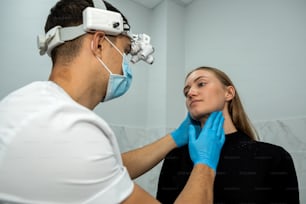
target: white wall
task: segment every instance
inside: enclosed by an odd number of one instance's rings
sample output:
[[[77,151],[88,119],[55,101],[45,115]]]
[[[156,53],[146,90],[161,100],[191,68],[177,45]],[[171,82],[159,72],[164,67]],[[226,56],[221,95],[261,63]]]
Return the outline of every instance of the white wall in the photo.
[[[0,7],[0,24],[1,28],[0,37],[1,48],[0,52],[1,56],[0,65],[0,98],[2,98],[10,92],[34,80],[43,80],[47,79],[51,64],[48,57],[40,57],[36,43],[36,36],[43,32],[44,21],[50,8],[54,1],[49,0],[44,1],[44,3],[38,4],[34,0],[30,5],[28,1],[10,0]]]
[[[155,63],[151,66],[141,62],[133,66],[134,80],[131,88],[127,94],[121,98],[100,105],[94,110],[112,125],[117,136],[122,152],[143,145],[160,137],[171,129],[176,127],[184,117],[186,113],[182,92],[184,76],[189,70],[201,65],[214,66],[224,70],[232,78],[238,89],[246,109],[259,131],[263,140],[283,146],[293,155],[299,178],[301,194],[301,203],[306,203],[306,168],[305,164],[306,150],[305,128],[306,124],[306,95],[304,80],[306,73],[306,0],[195,0],[188,7],[182,7],[169,0],[165,0],[153,9],[147,9],[130,1],[108,0],[114,5],[120,9],[128,18],[135,33],[142,32],[149,34],[156,49],[155,56]],[[0,8],[0,23],[1,27],[0,38],[1,51],[0,70],[0,99],[11,91],[35,80],[47,80],[51,67],[50,59],[46,56],[40,57],[36,45],[36,36],[43,31],[43,27],[49,10],[55,2],[54,0],[44,0],[42,4],[32,0],[27,1],[11,0]],[[156,187],[160,164],[151,172],[137,180],[144,188],[154,195],[156,191]]]
[[[185,98],[183,94],[183,90],[185,74],[184,72],[185,56],[185,26],[184,22],[185,14],[185,9],[181,6],[177,4],[172,1],[167,1],[167,40],[167,65],[165,69],[167,72],[167,84],[166,88],[167,92],[166,102],[167,112],[167,120],[166,127],[176,127],[183,120],[186,115],[187,111],[185,111]]]
[[[195,0],[186,10],[187,16],[185,20],[186,26],[186,70],[202,65],[216,66],[229,74],[236,84],[252,120],[263,120],[276,119],[300,116],[306,116],[306,93],[305,89],[306,61],[306,0],[216,0]]]
[[[148,115],[147,120],[147,127],[164,127],[166,122],[166,104],[165,100],[167,92],[166,89],[166,73],[167,49],[166,45],[167,41],[166,35],[167,31],[167,22],[166,17],[167,13],[166,4],[164,1],[163,3],[157,6],[152,13],[151,19],[147,22],[151,28],[152,38],[155,42],[154,47],[156,51],[154,55],[155,61],[153,65],[149,70],[148,77],[148,87],[147,94],[148,98],[147,105],[147,111]]]

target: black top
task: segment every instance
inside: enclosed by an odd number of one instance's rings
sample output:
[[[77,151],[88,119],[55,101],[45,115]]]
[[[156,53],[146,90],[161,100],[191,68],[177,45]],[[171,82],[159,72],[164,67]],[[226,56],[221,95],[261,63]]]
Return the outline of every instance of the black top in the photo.
[[[226,135],[226,140],[222,149],[216,173],[214,188],[214,203],[217,204],[259,204],[274,203],[281,204],[285,203],[290,204],[294,204],[299,203],[299,195],[297,178],[293,161],[289,153],[281,147],[271,144],[251,140],[248,136],[241,132],[237,132]],[[168,154],[165,159],[162,167],[159,179],[157,195],[157,199],[164,204],[172,204],[184,187],[193,168],[193,164],[189,156],[188,145],[175,149]]]

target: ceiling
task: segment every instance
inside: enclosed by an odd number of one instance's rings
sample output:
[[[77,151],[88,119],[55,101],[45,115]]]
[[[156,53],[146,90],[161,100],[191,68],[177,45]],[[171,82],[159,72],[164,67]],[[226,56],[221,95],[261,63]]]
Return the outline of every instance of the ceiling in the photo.
[[[164,0],[130,0],[133,1],[147,8],[151,8],[149,9],[153,8],[161,2]],[[179,4],[183,5],[184,6],[192,2],[194,0],[172,0]]]

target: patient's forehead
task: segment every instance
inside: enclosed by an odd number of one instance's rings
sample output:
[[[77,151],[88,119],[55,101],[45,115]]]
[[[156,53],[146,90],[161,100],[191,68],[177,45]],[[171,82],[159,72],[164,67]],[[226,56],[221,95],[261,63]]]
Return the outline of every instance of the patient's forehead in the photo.
[[[185,84],[191,83],[200,78],[203,79],[207,79],[216,78],[216,77],[213,72],[212,72],[208,70],[196,70],[192,72],[186,79]]]

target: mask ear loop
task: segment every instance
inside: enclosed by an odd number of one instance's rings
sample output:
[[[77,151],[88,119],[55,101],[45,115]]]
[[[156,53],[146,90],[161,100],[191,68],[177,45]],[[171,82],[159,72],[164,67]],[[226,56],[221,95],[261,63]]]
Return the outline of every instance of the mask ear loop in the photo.
[[[96,57],[98,60],[104,67],[109,73],[111,76],[113,74],[110,70],[102,60],[103,59],[100,59],[97,55]]]
[[[94,48],[94,42],[92,39],[91,44],[91,49],[93,53],[97,59],[104,67],[110,74],[113,74],[103,61],[103,60],[99,58],[99,57],[95,55]],[[100,40],[104,40],[105,36],[102,36],[104,37]],[[101,47],[102,49],[102,44]]]
[[[122,57],[123,55],[123,53],[119,50],[117,46],[115,46],[105,35],[105,39],[118,51],[121,55]]]

